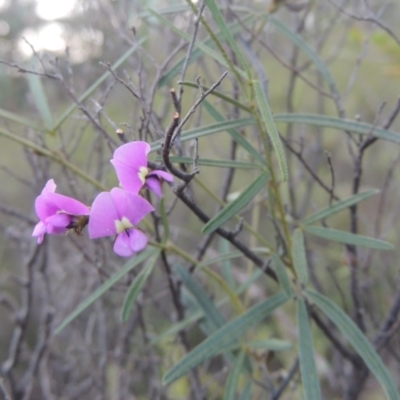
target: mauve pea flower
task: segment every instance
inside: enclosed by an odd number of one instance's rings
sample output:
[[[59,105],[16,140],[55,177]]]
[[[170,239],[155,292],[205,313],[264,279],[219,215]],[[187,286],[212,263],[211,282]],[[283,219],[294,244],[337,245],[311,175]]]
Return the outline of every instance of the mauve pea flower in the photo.
[[[88,215],[90,211],[89,207],[78,201],[70,197],[55,193],[56,185],[53,179],[50,179],[47,183],[39,196],[36,198],[35,205],[36,212],[40,220],[35,227],[32,236],[37,237],[37,241],[39,244],[43,242],[45,234],[64,234],[67,230],[77,228],[79,220],[84,216]]]
[[[147,244],[147,237],[143,232],[135,227],[147,214],[154,210],[153,206],[146,200],[138,195],[119,188],[115,188],[108,192],[101,192],[95,199],[92,205],[90,215],[88,229],[90,239],[108,236],[117,235],[114,245],[114,250],[117,255],[124,257],[128,257],[145,248]]]
[[[162,189],[161,185],[163,179],[169,182],[173,182],[173,176],[169,173],[159,170],[150,170],[147,165],[147,156],[151,148],[149,144],[143,141],[135,141],[124,144],[115,150],[111,162],[115,168],[119,180],[122,187],[127,190],[136,194],[145,186],[154,192],[158,197],[162,198]]]

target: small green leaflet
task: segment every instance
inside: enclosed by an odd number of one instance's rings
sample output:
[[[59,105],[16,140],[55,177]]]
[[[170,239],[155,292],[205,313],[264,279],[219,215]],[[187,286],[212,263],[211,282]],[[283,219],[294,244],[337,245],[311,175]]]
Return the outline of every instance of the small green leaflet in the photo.
[[[283,146],[277,129],[275,125],[274,120],[269,104],[262,87],[261,83],[258,81],[253,81],[255,95],[259,110],[264,124],[265,124],[267,133],[271,141],[275,151],[278,161],[279,167],[281,172],[282,178],[285,182],[288,178],[288,169],[285,155]]]
[[[307,290],[306,294],[315,304],[337,327],[362,358],[372,373],[381,384],[386,394],[388,400],[400,400],[400,396],[395,383],[391,375],[368,339],[359,329],[346,313],[328,298],[313,290]]]
[[[379,193],[379,190],[373,189],[365,192],[354,195],[343,200],[339,201],[333,205],[318,211],[301,222],[304,224],[309,224],[314,223],[322,219],[324,219],[334,214],[350,207],[351,206],[369,198]]]
[[[246,188],[235,200],[231,202],[227,205],[215,216],[206,223],[202,230],[203,233],[206,234],[213,232],[226,222],[241,210],[265,187],[268,181],[269,177],[268,171],[265,171],[259,175],[257,179]]]
[[[311,226],[304,226],[303,228],[305,231],[314,235],[325,239],[347,244],[381,250],[391,250],[395,247],[393,245],[387,242],[380,240],[356,234],[354,234],[334,229],[321,227]]]
[[[304,285],[308,284],[308,270],[306,257],[306,253],[303,233],[300,229],[296,229],[293,234],[292,253],[292,257],[295,269],[300,283]]]
[[[126,293],[121,311],[121,318],[122,322],[127,322],[131,313],[136,300],[153,269],[159,256],[159,251],[150,258],[146,264],[145,268],[140,272],[134,280]]]
[[[301,374],[301,378],[305,395],[304,399],[311,400],[322,400],[317,370],[315,362],[314,351],[310,323],[305,303],[303,299],[299,298],[297,301],[297,319],[299,335],[299,355]]]
[[[207,359],[220,353],[222,349],[226,349],[229,345],[234,344],[236,340],[244,334],[250,327],[255,325],[262,321],[267,316],[286,302],[287,298],[285,294],[281,293],[255,305],[242,315],[227,323],[207,338],[176,364],[168,371],[163,378],[163,383],[166,385],[170,384],[186,374],[192,369]]]

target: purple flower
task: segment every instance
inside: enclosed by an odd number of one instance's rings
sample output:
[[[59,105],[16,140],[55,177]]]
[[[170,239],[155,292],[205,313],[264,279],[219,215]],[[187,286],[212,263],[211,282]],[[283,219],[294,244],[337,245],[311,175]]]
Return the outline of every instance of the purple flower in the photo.
[[[35,205],[36,212],[40,220],[35,227],[32,236],[37,237],[37,241],[39,244],[43,242],[45,233],[58,235],[64,233],[68,230],[76,227],[79,220],[79,216],[84,216],[89,214],[90,210],[86,205],[70,197],[55,193],[56,185],[53,179],[50,179],[47,183],[40,195],[36,198]]]
[[[101,192],[95,199],[91,208],[88,230],[91,239],[107,236],[117,235],[114,245],[114,249],[115,253],[123,257],[128,257],[141,250],[147,246],[147,237],[143,232],[135,227],[149,212],[154,211],[153,206],[146,200],[138,195],[119,188],[115,188],[108,192]]]
[[[173,182],[173,176],[166,172],[159,170],[151,171],[147,166],[147,156],[151,149],[149,144],[143,141],[135,141],[123,145],[116,149],[111,162],[115,168],[119,180],[122,187],[126,190],[138,194],[142,187],[146,186],[155,193],[158,197],[162,198],[162,191],[161,184],[163,179],[169,182]]]

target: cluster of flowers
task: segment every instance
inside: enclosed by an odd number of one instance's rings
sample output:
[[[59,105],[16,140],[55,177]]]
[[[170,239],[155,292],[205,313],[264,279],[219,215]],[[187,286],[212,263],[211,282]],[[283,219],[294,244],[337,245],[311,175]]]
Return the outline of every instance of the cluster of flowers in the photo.
[[[36,237],[39,244],[43,242],[45,234],[63,234],[70,230],[80,233],[84,226],[88,224],[89,237],[93,239],[101,237],[117,235],[114,244],[114,252],[123,257],[128,257],[145,248],[147,244],[147,236],[135,226],[149,213],[155,210],[153,206],[145,199],[138,194],[142,188],[147,188],[153,191],[158,197],[162,197],[162,180],[173,182],[173,175],[160,170],[150,170],[147,165],[147,156],[150,151],[150,145],[142,141],[135,141],[123,145],[116,149],[111,162],[115,169],[120,183],[121,188],[114,188],[109,192],[101,192],[95,199],[91,207],[89,207],[75,199],[56,193],[56,185],[53,179],[49,180],[42,192],[35,201],[35,209],[40,220],[35,227],[32,236]]]

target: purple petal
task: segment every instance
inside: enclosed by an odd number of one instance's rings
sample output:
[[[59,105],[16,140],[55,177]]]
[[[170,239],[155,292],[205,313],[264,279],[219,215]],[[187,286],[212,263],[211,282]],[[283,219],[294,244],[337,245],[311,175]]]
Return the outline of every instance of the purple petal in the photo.
[[[151,176],[147,179],[146,180],[146,186],[152,191],[160,198],[162,198],[163,194],[162,193],[162,188],[161,183],[157,176],[153,176],[152,178]]]
[[[113,249],[115,253],[122,257],[128,257],[133,256],[134,252],[130,245],[130,238],[126,232],[125,231],[119,234],[118,234],[116,239],[114,245]]]
[[[35,209],[38,216],[41,221],[43,221],[50,216],[56,214],[59,209],[53,202],[49,200],[48,196],[49,192],[40,195],[36,198],[35,203]]]
[[[50,223],[46,223],[46,231],[48,234],[59,235],[66,233],[69,230],[64,226],[57,226],[53,225]]]
[[[32,236],[36,236],[37,238],[37,243],[40,244],[42,243],[44,239],[44,235],[46,232],[46,226],[42,223],[44,222],[39,221],[36,225],[33,231]]]
[[[79,201],[67,196],[62,195],[57,193],[47,193],[46,196],[47,201],[53,204],[58,207],[58,209],[72,215],[88,215],[90,211],[88,207]]]
[[[164,180],[169,182],[173,182],[174,180],[174,179],[173,175],[167,172],[159,170],[153,170],[155,171],[150,171],[152,172],[148,175],[148,179],[149,178],[154,175],[158,176],[158,177],[163,179]]]
[[[115,221],[120,219],[112,197],[110,192],[101,192],[95,199],[91,208],[89,222],[88,226],[89,236],[92,239],[100,237],[108,236],[116,234],[116,230]]]
[[[154,207],[146,200],[140,196],[137,195],[119,188],[115,188],[111,190],[111,195],[114,202],[115,206],[118,211],[119,219],[120,221],[124,216],[134,225],[138,224],[149,212],[154,211]]]
[[[130,229],[129,232],[130,246],[132,250],[136,253],[142,250],[146,247],[148,240],[146,235],[141,231],[137,229]]]
[[[142,166],[147,167],[147,155],[150,151],[150,145],[143,141],[135,141],[133,142],[127,143],[121,146],[115,150],[113,156],[113,160],[131,167],[133,167],[138,170]]]
[[[42,194],[48,193],[50,192],[54,193],[56,189],[56,185],[53,179],[50,179],[46,184],[43,190],[42,189]]]
[[[72,219],[70,215],[64,214],[55,214],[45,219],[47,220],[45,222],[45,223],[53,226],[59,228],[66,228],[70,223]]]
[[[137,194],[143,186],[143,183],[139,176],[139,170],[129,166],[119,161],[113,159],[111,162],[115,168],[118,179],[121,185],[124,189]]]

